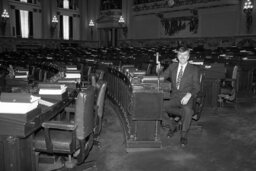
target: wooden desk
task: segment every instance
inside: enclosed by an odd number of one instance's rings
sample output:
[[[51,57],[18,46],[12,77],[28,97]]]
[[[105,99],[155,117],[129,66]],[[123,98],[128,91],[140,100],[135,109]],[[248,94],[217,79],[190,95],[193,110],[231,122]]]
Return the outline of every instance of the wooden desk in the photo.
[[[106,74],[106,78],[108,83],[108,94],[110,98],[115,104],[115,108],[119,108],[118,116],[119,116],[124,132],[125,143],[127,152],[141,150],[161,148],[162,144],[159,133],[160,131],[159,123],[161,119],[162,109],[163,91],[157,89],[155,85],[151,84],[145,85],[147,84],[132,85],[128,77],[123,72],[118,70],[114,68],[110,68]]]
[[[69,95],[69,98],[65,99],[61,101],[57,101],[52,107],[48,107],[40,105],[42,111],[32,120],[25,123],[21,123],[14,120],[7,119],[0,116],[0,171],[31,171],[35,170],[35,165],[33,154],[33,145],[32,143],[33,133],[40,128],[42,123],[51,119],[58,115],[61,111],[73,101],[77,93],[76,91],[72,91]]]

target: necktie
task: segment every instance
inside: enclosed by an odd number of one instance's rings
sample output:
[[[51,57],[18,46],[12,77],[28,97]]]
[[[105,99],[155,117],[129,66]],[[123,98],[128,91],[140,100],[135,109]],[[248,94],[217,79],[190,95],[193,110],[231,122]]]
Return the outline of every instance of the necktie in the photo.
[[[176,86],[178,90],[180,85],[180,84],[183,73],[183,66],[180,67],[180,68],[176,82]]]

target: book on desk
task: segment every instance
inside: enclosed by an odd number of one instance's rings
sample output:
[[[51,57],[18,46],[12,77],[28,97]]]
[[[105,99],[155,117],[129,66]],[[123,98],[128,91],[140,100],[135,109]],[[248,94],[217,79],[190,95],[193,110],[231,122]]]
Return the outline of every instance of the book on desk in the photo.
[[[71,78],[75,78],[80,79],[81,77],[81,71],[79,70],[68,70],[70,71],[66,71],[65,74],[65,78],[69,78],[67,79]]]
[[[75,65],[66,65],[66,70],[70,70],[68,71],[73,70],[77,70],[77,66]]]
[[[74,89],[78,87],[77,86],[81,81],[81,79],[73,78],[67,78],[69,79],[65,78],[64,79],[60,79],[56,81],[61,84],[65,84],[68,88]]]
[[[2,93],[0,97],[0,117],[1,119],[12,120],[18,122],[22,122],[22,123],[32,119],[33,118],[38,114],[42,111],[41,110],[38,106],[40,98],[29,93]]]
[[[141,79],[142,83],[157,83],[158,81],[163,82],[164,81],[164,77],[152,76],[143,76],[142,81]]]
[[[49,83],[41,83],[38,85],[39,89],[39,93],[38,93],[41,98],[46,98],[47,100],[47,98],[51,99],[62,100],[66,98],[67,96],[67,86],[65,84]]]
[[[24,79],[28,78],[28,72],[24,71],[19,71],[21,72],[15,72],[15,74],[14,78],[26,78]]]

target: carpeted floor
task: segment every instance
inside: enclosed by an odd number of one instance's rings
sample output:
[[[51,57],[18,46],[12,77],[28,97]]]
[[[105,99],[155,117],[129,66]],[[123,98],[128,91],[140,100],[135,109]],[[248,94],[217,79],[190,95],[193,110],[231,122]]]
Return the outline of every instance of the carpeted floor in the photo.
[[[189,142],[187,147],[183,148],[180,147],[179,142],[180,135],[178,133],[173,137],[169,139],[165,136],[167,130],[161,129],[161,135],[163,142],[163,148],[155,151],[151,151],[126,153],[122,129],[115,110],[108,104],[106,107],[104,119],[103,130],[101,136],[102,148],[96,151],[94,155],[97,156],[97,167],[99,171],[183,171],[187,170],[192,171],[252,171],[256,170],[256,151],[255,147],[256,141],[256,108],[254,104],[241,104],[234,106],[225,107],[217,109],[207,108],[203,111],[202,117],[198,124],[202,125],[202,129],[191,129],[189,136]]]
[[[166,138],[167,130],[161,129],[161,136],[163,144],[163,148],[152,151],[147,151],[126,153],[123,132],[121,125],[117,116],[118,115],[117,111],[113,109],[111,102],[106,100],[103,129],[99,139],[101,142],[101,148],[94,147],[88,159],[88,160],[95,159],[96,161],[97,167],[90,170],[105,171],[252,171],[256,170],[256,150],[255,146],[256,142],[256,107],[254,103],[249,104],[247,103],[215,109],[209,108],[204,109],[201,119],[197,124],[201,125],[203,129],[192,129],[190,132],[188,145],[184,148],[180,147],[179,142],[180,135],[177,133],[171,138]]]

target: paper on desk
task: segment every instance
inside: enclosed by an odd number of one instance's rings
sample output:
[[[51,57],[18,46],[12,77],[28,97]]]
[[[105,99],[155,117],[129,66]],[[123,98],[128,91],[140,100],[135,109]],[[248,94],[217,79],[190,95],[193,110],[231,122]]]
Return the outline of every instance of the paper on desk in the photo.
[[[49,89],[40,89],[39,92],[40,95],[60,95],[64,93],[65,91],[66,93],[66,89],[60,90],[62,89],[57,90]]]
[[[11,114],[25,114],[34,109],[37,108],[39,102],[38,102],[40,98],[36,98],[36,96],[35,95],[33,101],[29,102],[30,103],[22,102],[0,102],[0,113]]]
[[[81,74],[79,73],[66,73],[66,77],[64,78],[81,78]]]
[[[69,70],[77,70],[77,66],[66,66],[66,69]]]
[[[65,91],[66,93],[67,86],[63,85],[62,84],[60,89],[43,88],[39,90],[39,94],[41,95],[60,95],[64,93]]]
[[[49,107],[53,106],[54,104],[54,103],[40,99],[39,102],[39,104]]]

